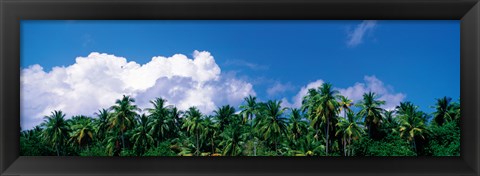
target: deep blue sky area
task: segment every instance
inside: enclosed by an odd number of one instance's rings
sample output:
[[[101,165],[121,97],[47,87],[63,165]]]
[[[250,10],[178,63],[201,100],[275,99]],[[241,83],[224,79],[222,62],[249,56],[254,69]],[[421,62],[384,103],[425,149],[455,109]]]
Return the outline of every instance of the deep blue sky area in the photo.
[[[39,64],[48,72],[55,66],[66,66],[74,64],[76,57],[85,56],[92,52],[108,53],[123,57],[141,64],[147,63],[155,56],[171,56],[178,53],[186,55],[191,58],[194,50],[209,51],[224,74],[236,72],[236,76],[252,82],[259,99],[263,100],[295,96],[302,86],[319,79],[332,83],[335,87],[344,88],[352,86],[358,82],[364,82],[364,76],[374,75],[385,84],[390,86],[396,92],[404,93],[407,101],[411,101],[427,112],[432,112],[435,99],[445,96],[452,97],[456,102],[460,95],[460,26],[458,20],[432,21],[376,21],[369,26],[363,21],[192,21],[186,20],[178,21],[42,21],[22,20],[21,25],[21,68],[26,68],[31,65]],[[276,95],[268,95],[266,90],[277,82],[289,86],[287,90]],[[356,34],[357,42],[351,43]]]

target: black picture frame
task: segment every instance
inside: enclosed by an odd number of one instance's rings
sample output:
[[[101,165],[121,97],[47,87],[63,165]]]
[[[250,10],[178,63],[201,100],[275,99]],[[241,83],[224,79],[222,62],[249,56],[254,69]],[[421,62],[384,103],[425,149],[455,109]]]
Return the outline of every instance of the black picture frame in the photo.
[[[480,171],[479,115],[480,67],[480,4],[478,0],[269,0],[116,0],[0,0],[0,42],[0,175],[473,175],[479,175]],[[120,19],[144,20],[155,19],[281,19],[295,20],[322,19],[336,20],[350,19],[373,19],[377,20],[418,19],[433,20],[440,19],[461,20],[461,103],[462,107],[461,136],[461,157],[371,157],[367,158],[355,157],[33,157],[19,156],[20,114],[20,69],[20,19],[59,19],[63,20]]]

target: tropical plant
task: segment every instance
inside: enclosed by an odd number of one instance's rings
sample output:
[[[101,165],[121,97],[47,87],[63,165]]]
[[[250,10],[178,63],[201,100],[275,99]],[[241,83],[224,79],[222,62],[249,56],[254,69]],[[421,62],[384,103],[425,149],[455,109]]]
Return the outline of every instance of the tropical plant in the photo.
[[[333,84],[328,83],[324,83],[319,89],[319,94],[317,94],[317,98],[314,98],[317,100],[313,101],[318,105],[315,107],[314,114],[314,118],[311,119],[313,124],[319,120],[325,124],[325,135],[326,133],[325,143],[326,155],[328,156],[329,152],[329,148],[330,138],[329,134],[330,132],[330,128],[332,125],[332,120],[337,117],[337,115],[339,112],[339,105],[335,98],[339,92],[337,90],[333,90],[332,85]]]
[[[445,96],[445,97],[439,99],[435,99],[437,100],[436,104],[433,108],[437,109],[436,110],[433,114],[434,116],[434,120],[436,123],[436,124],[441,126],[444,123],[448,121],[452,121],[455,117],[456,111],[455,113],[455,109],[451,102],[452,98],[448,97]]]
[[[200,154],[200,140],[201,140],[200,136],[205,127],[203,123],[202,122],[202,115],[200,111],[195,107],[191,107],[186,111],[185,116],[186,118],[182,128],[186,128],[190,135],[195,137],[195,142],[196,142],[194,155],[199,156]]]
[[[278,148],[277,144],[279,143],[281,137],[286,134],[287,130],[287,119],[283,115],[284,111],[288,108],[282,108],[281,105],[282,101],[274,101],[270,100],[267,102],[261,104],[259,110],[260,112],[258,116],[262,116],[261,121],[257,124],[256,128],[258,128],[259,132],[263,136],[264,140],[273,141],[275,150],[276,152]]]
[[[155,141],[152,135],[150,134],[148,125],[149,123],[149,117],[144,114],[142,114],[137,120],[137,126],[134,130],[131,139],[133,142],[133,149],[138,155],[142,155],[143,154],[153,145],[154,145],[154,141]]]
[[[377,100],[377,98],[376,94],[372,92],[368,92],[368,93],[363,94],[363,99],[360,103],[356,104],[361,108],[358,114],[363,118],[364,118],[364,122],[367,128],[369,137],[372,137],[372,129],[377,129],[380,124],[382,120],[382,114],[383,110],[380,106],[385,104],[385,101],[379,100]]]
[[[347,115],[347,119],[343,118],[339,118],[339,121],[336,125],[338,128],[336,132],[335,136],[341,135],[342,139],[342,144],[344,145],[343,150],[344,148],[344,156],[349,156],[353,155],[353,148],[349,146],[352,142],[352,140],[356,140],[360,138],[364,133],[363,126],[360,121],[361,117],[361,116],[356,115],[352,112],[348,112]]]
[[[155,138],[157,142],[156,146],[165,139],[167,135],[174,127],[174,123],[172,118],[169,118],[170,113],[169,112],[169,107],[166,106],[166,100],[161,98],[157,98],[153,101],[149,101],[153,106],[153,108],[148,108],[146,109],[149,114],[148,117],[152,120],[148,122],[148,127],[150,135]]]
[[[46,116],[44,117],[44,121],[41,125],[43,129],[43,132],[41,136],[45,141],[47,143],[51,145],[55,150],[57,154],[57,156],[60,156],[60,150],[64,149],[63,150],[63,154],[65,154],[65,148],[66,142],[68,139],[68,134],[70,130],[67,123],[65,119],[64,120],[65,115],[62,111],[58,111],[54,110],[50,116]]]
[[[135,100],[129,96],[125,96],[124,94],[122,99],[117,99],[114,105],[109,109],[114,111],[113,112],[110,119],[109,118],[110,129],[114,129],[121,137],[122,148],[125,148],[126,141],[125,140],[125,131],[126,131],[134,127],[135,123],[135,118],[137,115],[137,111],[141,110],[134,104]]]
[[[425,125],[423,120],[422,117],[424,114],[423,112],[417,110],[418,107],[414,105],[410,102],[402,102],[397,108],[401,122],[399,130],[400,134],[400,137],[403,137],[410,141],[415,152],[417,152],[416,137],[420,137],[425,140],[424,134],[428,132]]]
[[[88,149],[88,145],[93,142],[94,138],[95,130],[93,122],[93,119],[83,116],[77,116],[72,118],[73,122],[71,125],[71,139],[77,146],[82,147],[86,145]]]

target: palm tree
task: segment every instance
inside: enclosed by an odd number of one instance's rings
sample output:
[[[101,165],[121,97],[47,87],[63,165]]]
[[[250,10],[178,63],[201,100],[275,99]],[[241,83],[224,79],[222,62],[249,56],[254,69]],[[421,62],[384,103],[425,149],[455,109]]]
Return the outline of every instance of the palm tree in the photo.
[[[248,120],[249,121],[251,126],[253,126],[253,122],[252,119],[253,119],[258,107],[258,105],[256,102],[256,97],[249,95],[249,96],[244,98],[244,100],[246,103],[245,105],[241,105],[239,108],[243,110],[239,113],[243,116],[244,122],[245,124]]]
[[[148,113],[151,113],[147,116],[152,119],[148,124],[148,128],[151,135],[155,138],[157,142],[157,147],[159,144],[166,136],[173,127],[174,122],[172,121],[173,119],[169,117],[169,107],[165,107],[166,101],[166,100],[161,98],[157,98],[153,101],[149,101],[153,106],[153,108],[148,108],[146,109]]]
[[[454,107],[451,103],[452,98],[448,97],[445,96],[445,97],[439,99],[435,99],[437,100],[436,104],[433,108],[437,109],[436,110],[433,115],[434,115],[434,120],[438,126],[439,125],[442,126],[444,122],[453,120],[455,115],[455,112]]]
[[[398,111],[401,122],[399,130],[400,134],[400,137],[406,137],[408,141],[410,141],[415,152],[417,151],[416,141],[416,137],[420,136],[423,139],[425,139],[424,135],[427,131],[424,121],[422,117],[424,113],[420,111],[417,111],[418,107],[409,102],[403,102],[398,106],[396,107]]]
[[[308,131],[308,125],[306,121],[304,121],[302,115],[300,114],[300,110],[296,108],[292,108],[290,117],[289,122],[290,125],[288,129],[289,129],[291,133],[292,134],[288,137],[293,140],[291,141],[295,144],[297,144],[298,140],[302,135],[306,135]]]
[[[68,138],[69,128],[67,123],[65,119],[64,120],[65,115],[62,111],[58,111],[54,110],[50,116],[46,116],[44,117],[44,121],[41,125],[43,129],[42,135],[41,135],[45,142],[49,144],[56,149],[57,156],[60,156],[60,152],[61,148],[65,149],[66,138],[67,140]]]
[[[100,111],[94,114],[98,117],[97,118],[94,123],[97,135],[96,135],[97,137],[100,141],[104,139],[108,129],[109,119],[110,113],[108,109],[101,109],[103,110],[98,110]]]
[[[288,108],[281,108],[282,101],[274,101],[270,100],[266,103],[261,103],[259,112],[260,110],[259,116],[262,116],[260,121],[257,125],[259,131],[261,135],[262,133],[265,140],[273,140],[275,149],[275,152],[277,152],[278,147],[277,145],[282,135],[286,134],[287,130],[287,119],[283,117],[283,113]]]
[[[219,127],[221,131],[222,131],[233,122],[236,115],[235,114],[235,108],[229,105],[225,105],[225,106],[220,107],[216,110],[214,112],[217,123],[219,123]]]
[[[83,116],[77,116],[72,118],[73,122],[71,126],[71,131],[72,129],[71,136],[70,134],[71,138],[79,147],[84,147],[82,146],[87,145],[87,149],[89,144],[93,141],[94,137],[95,129],[93,124],[93,120],[91,118]]]
[[[223,155],[226,156],[236,156],[241,154],[242,152],[242,147],[241,147],[244,143],[246,138],[246,134],[241,126],[237,125],[233,126],[230,126],[227,128],[225,130],[221,135],[222,135],[223,139],[219,145],[224,146],[223,151]]]
[[[197,156],[200,154],[200,136],[202,131],[205,127],[203,123],[202,122],[202,115],[200,111],[195,107],[190,107],[186,112],[185,114],[186,120],[184,124],[183,123],[183,128],[187,128],[187,132],[189,132],[191,136],[195,136],[196,141],[196,145],[195,146],[196,150],[194,154]]]
[[[134,119],[137,115],[136,111],[140,110],[137,106],[133,104],[136,101],[134,99],[128,96],[123,95],[123,99],[117,99],[115,103],[110,109],[114,111],[109,121],[110,125],[110,129],[116,129],[119,134],[120,132],[122,143],[123,148],[125,148],[125,143],[124,134],[126,130],[130,129],[134,126],[135,120],[136,119]]]
[[[180,132],[180,128],[182,127],[182,121],[181,117],[183,113],[183,112],[178,109],[174,105],[174,107],[170,109],[169,114],[169,120],[172,123],[174,124],[170,125],[170,126],[174,128],[170,130],[172,138],[173,137],[178,137]]]
[[[133,149],[138,152],[137,153],[141,155],[142,154],[146,151],[148,150],[148,148],[154,144],[154,139],[150,133],[149,132],[149,126],[148,128],[149,121],[148,117],[144,114],[142,114],[137,120],[137,127],[134,129],[133,134],[131,138],[134,144]]]
[[[328,83],[324,83],[319,89],[319,94],[317,94],[317,98],[315,98],[315,102],[317,105],[314,110],[314,117],[316,117],[312,119],[312,122],[320,120],[325,124],[325,129],[326,139],[325,143],[326,154],[328,156],[329,145],[330,139],[329,137],[330,127],[333,124],[330,122],[336,118],[339,111],[339,105],[335,98],[338,93],[340,93],[336,90],[333,90],[332,85],[333,84]]]
[[[384,131],[385,129],[387,133],[396,134],[398,131],[399,125],[400,127],[400,122],[398,118],[394,115],[395,111],[393,110],[385,110],[383,114],[383,118],[384,122],[383,121]]]
[[[294,151],[295,152],[295,156],[320,156],[325,154],[325,147],[322,143],[322,142],[314,138],[314,134],[309,135],[303,136],[304,140],[302,140],[301,139],[299,148]]]
[[[353,153],[353,149],[354,148],[350,147],[352,140],[356,140],[361,137],[364,132],[363,127],[361,124],[360,120],[361,116],[356,115],[352,112],[351,111],[347,113],[347,117],[346,119],[342,118],[339,118],[339,122],[336,125],[338,128],[335,135],[338,136],[340,133],[342,136],[342,142],[344,146],[343,148],[344,150],[344,156],[351,156]],[[350,150],[347,149],[350,148]]]
[[[340,95],[338,96],[339,100],[339,103],[340,111],[344,110],[344,117],[347,118],[347,111],[351,112],[351,108],[349,107],[353,106],[353,100],[347,99],[349,98],[342,95]]]
[[[358,114],[364,118],[364,122],[367,127],[369,136],[372,137],[372,128],[374,128],[378,126],[381,122],[382,118],[382,114],[383,110],[380,106],[386,103],[384,102],[386,101],[377,100],[377,96],[372,92],[370,92],[363,94],[363,100],[358,104],[357,104],[361,109]]]
[[[211,116],[207,116],[203,121],[205,128],[202,134],[203,134],[203,138],[208,140],[209,139],[211,147],[211,155],[215,154],[215,140],[219,132],[219,128],[218,124],[213,121],[213,117]]]

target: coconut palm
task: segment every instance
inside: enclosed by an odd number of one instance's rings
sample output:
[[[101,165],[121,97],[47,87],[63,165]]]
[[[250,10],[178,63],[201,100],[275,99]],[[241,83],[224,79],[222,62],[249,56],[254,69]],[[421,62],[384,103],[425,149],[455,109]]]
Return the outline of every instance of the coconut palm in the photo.
[[[325,155],[325,147],[320,140],[318,140],[314,138],[314,134],[310,134],[312,135],[308,135],[304,136],[304,140],[300,140],[300,144],[299,146],[295,151],[295,156],[320,156]]]
[[[174,123],[172,118],[169,118],[169,114],[170,108],[166,106],[166,100],[161,98],[157,98],[153,101],[149,101],[153,106],[153,108],[148,108],[146,109],[149,114],[148,117],[152,120],[148,122],[148,127],[150,135],[156,139],[157,143],[157,147],[161,141],[162,142],[164,138],[166,138],[167,135],[173,127]]]
[[[110,129],[115,129],[118,135],[119,132],[122,142],[122,148],[125,148],[125,139],[124,135],[125,131],[134,127],[135,119],[137,115],[137,111],[141,110],[134,104],[135,100],[129,96],[125,96],[124,94],[122,99],[117,99],[114,105],[109,109],[114,111],[113,112],[110,119],[109,118]]]
[[[422,117],[424,113],[420,111],[417,111],[418,107],[413,105],[411,102],[403,102],[398,106],[396,107],[400,118],[401,122],[399,130],[400,134],[400,137],[404,137],[412,144],[412,148],[416,151],[417,151],[416,140],[417,137],[422,137],[420,138],[425,139],[424,134],[426,134],[427,130]]]
[[[237,156],[242,154],[242,145],[244,145],[247,135],[242,127],[238,125],[232,125],[225,129],[225,131],[220,135],[224,138],[223,139],[219,145],[224,146],[223,149],[223,155],[226,156]]]
[[[332,120],[333,122],[335,117],[336,119],[338,112],[339,114],[339,105],[335,98],[339,92],[337,90],[333,90],[332,85],[333,84],[328,83],[324,83],[319,89],[319,94],[317,94],[317,97],[315,101],[316,105],[314,111],[314,118],[310,120],[312,120],[312,122],[320,120],[325,124],[326,144],[325,146],[326,152],[327,157],[329,153],[329,146],[330,140],[329,136],[330,130],[330,126],[332,126]]]
[[[444,122],[450,121],[454,119],[455,115],[455,111],[454,107],[451,102],[452,98],[448,97],[445,96],[445,97],[439,99],[435,99],[437,100],[436,104],[433,108],[437,109],[436,110],[433,114],[436,124],[442,126]]]
[[[195,107],[191,107],[186,111],[185,116],[186,118],[182,128],[186,128],[190,135],[195,137],[196,144],[195,146],[196,150],[194,154],[197,156],[200,155],[200,136],[205,127],[203,123],[202,122],[202,115],[200,111]]]
[[[281,137],[286,134],[288,128],[287,125],[287,119],[283,117],[283,113],[288,108],[281,108],[282,101],[274,101],[270,100],[266,103],[261,103],[259,110],[259,116],[262,116],[256,127],[265,140],[273,141],[276,153],[278,148],[277,144],[279,143]]]
[[[291,108],[291,113],[289,121],[290,126],[288,128],[291,134],[289,135],[289,139],[291,139],[294,144],[298,144],[297,143],[301,136],[306,135],[308,131],[308,125],[306,121],[303,118],[301,114],[299,109],[295,108]]]
[[[202,135],[204,139],[209,141],[211,148],[211,153],[212,155],[216,153],[215,150],[215,140],[220,132],[218,124],[213,120],[215,118],[211,116],[207,116],[203,121],[205,128],[202,134]]]
[[[352,140],[356,140],[360,138],[364,133],[363,126],[360,121],[361,117],[361,116],[356,115],[352,112],[348,112],[347,114],[347,118],[339,118],[339,121],[336,125],[338,128],[336,132],[335,136],[341,135],[342,139],[343,146],[344,152],[344,156],[351,156],[353,153],[353,149],[354,148],[350,147]]]
[[[393,110],[385,110],[383,114],[383,120],[384,120],[383,124],[383,128],[387,133],[396,134],[397,134],[399,126],[400,126],[400,122],[398,118],[394,115],[395,113],[395,111]]]
[[[256,113],[258,106],[257,102],[256,101],[256,97],[249,95],[249,96],[244,98],[244,100],[246,104],[240,106],[241,111],[242,110],[240,113],[242,116],[245,124],[247,121],[249,121],[251,126],[253,126],[253,122],[252,120],[254,117]]]
[[[71,126],[71,130],[72,130],[71,134],[71,138],[74,142],[74,144],[80,147],[87,145],[87,149],[90,143],[94,140],[95,128],[94,129],[93,119],[83,116],[77,116],[72,118],[73,122]]]
[[[107,131],[109,127],[109,119],[110,113],[108,109],[102,109],[95,113],[95,114],[97,117],[94,122],[95,127],[98,140],[101,141],[103,140],[106,135]]]
[[[368,92],[368,93],[363,94],[363,100],[358,103],[357,105],[361,108],[358,114],[363,118],[364,118],[364,122],[367,128],[369,136],[372,137],[372,129],[377,127],[380,125],[382,118],[382,114],[383,110],[380,106],[386,103],[384,102],[386,101],[377,100],[377,98],[376,94],[372,92]]]
[[[342,95],[340,95],[338,96],[339,100],[339,105],[340,111],[344,110],[344,117],[347,118],[347,110],[348,112],[352,111],[350,107],[353,106],[353,100],[347,99],[349,98]]]
[[[61,149],[65,149],[66,140],[68,139],[69,128],[66,120],[64,119],[65,115],[62,111],[58,111],[54,110],[50,116],[45,116],[44,119],[43,123],[41,125],[43,129],[41,136],[45,141],[47,143],[51,145],[56,150],[57,156],[60,156],[60,151]]]
[[[149,117],[144,114],[142,114],[137,120],[137,126],[134,130],[131,139],[133,142],[133,148],[137,153],[137,154],[141,155],[146,151],[153,145],[154,145],[154,140],[153,136],[149,133],[149,126],[148,128],[149,121]]]
[[[236,115],[235,114],[235,108],[229,105],[227,105],[220,107],[214,111],[215,117],[215,119],[219,125],[220,130],[222,131],[233,122]]]
[[[171,123],[173,123],[174,124],[170,125],[173,129],[170,130],[172,138],[173,137],[178,137],[180,132],[180,129],[182,125],[182,121],[181,117],[183,113],[183,111],[181,111],[176,107],[175,106],[171,108],[169,112],[169,118]]]

